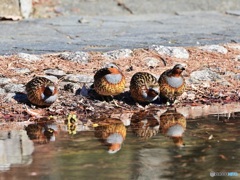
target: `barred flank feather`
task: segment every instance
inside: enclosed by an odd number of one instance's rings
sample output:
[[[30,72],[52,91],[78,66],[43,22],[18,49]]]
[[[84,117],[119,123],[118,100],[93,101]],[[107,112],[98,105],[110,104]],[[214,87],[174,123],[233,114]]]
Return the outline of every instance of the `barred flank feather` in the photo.
[[[126,82],[125,77],[116,65],[112,64],[111,63],[108,67],[98,70],[94,76],[94,88],[96,92],[100,95],[106,96],[117,95],[123,92],[125,88],[125,84]]]
[[[185,81],[182,75],[181,74],[184,69],[185,71],[185,69],[182,65],[178,64],[171,69],[164,71],[161,75],[158,81],[160,88],[160,96],[165,104],[167,102],[173,103],[175,103],[174,102],[178,96],[182,95],[182,94],[185,90]]]
[[[157,98],[159,94],[159,86],[156,77],[153,76],[153,75],[146,72],[138,72],[132,76],[130,83],[130,91],[131,95],[135,101],[140,102],[151,102],[157,99]]]
[[[44,77],[36,77],[34,78],[26,84],[26,90],[28,99],[31,103],[36,105],[39,106],[49,106],[56,101],[58,92],[57,87],[52,81]]]

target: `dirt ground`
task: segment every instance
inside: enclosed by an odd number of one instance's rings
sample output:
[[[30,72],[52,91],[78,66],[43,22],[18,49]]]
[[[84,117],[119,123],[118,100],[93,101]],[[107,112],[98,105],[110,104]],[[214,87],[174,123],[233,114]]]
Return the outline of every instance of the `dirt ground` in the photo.
[[[187,67],[183,74],[187,83],[187,87],[186,91],[179,100],[175,107],[190,106],[198,106],[204,104],[210,105],[214,103],[224,104],[229,103],[238,102],[240,95],[240,85],[238,76],[240,71],[240,62],[237,58],[240,53],[240,49],[232,48],[228,45],[224,45],[228,50],[228,54],[222,54],[214,52],[207,52],[196,47],[188,47],[186,48],[190,55],[189,59],[179,59],[160,55],[148,49],[137,49],[133,50],[133,55],[130,57],[118,59],[114,61],[122,70],[127,82],[125,92],[116,98],[119,108],[112,102],[99,101],[97,97],[93,95],[86,97],[74,92],[69,92],[64,90],[63,86],[59,82],[59,95],[58,99],[53,105],[48,108],[39,108],[30,105],[26,98],[24,93],[17,93],[18,98],[14,98],[6,100],[6,94],[1,95],[0,109],[0,119],[3,121],[21,121],[44,118],[48,120],[50,116],[59,119],[65,118],[70,113],[76,114],[82,122],[88,122],[89,119],[104,117],[111,117],[113,113],[121,114],[135,112],[144,109],[157,109],[166,108],[166,105],[157,103],[144,106],[139,105],[134,103],[128,92],[130,79],[134,73],[141,71],[149,72],[159,77],[163,71],[172,67],[177,63],[184,63]],[[112,61],[103,57],[101,52],[90,52],[90,61],[85,64],[78,63],[61,59],[58,54],[52,54],[42,55],[43,60],[31,62],[21,59],[17,55],[9,56],[1,56],[0,61],[1,77],[11,78],[12,83],[20,83],[25,84],[35,76],[39,76],[44,75],[44,70],[49,69],[59,69],[64,71],[68,74],[81,74],[93,76],[95,72],[103,66],[107,62]],[[211,81],[209,87],[204,86],[205,81],[194,84],[189,81],[190,75],[194,71],[203,69],[208,67],[226,80],[230,84],[226,85],[221,81]],[[158,66],[146,66],[146,58],[154,58],[159,60]],[[16,74],[11,68],[28,68],[32,72],[25,74]],[[79,83],[78,87],[80,91],[85,83]],[[187,96],[192,93],[195,96]]]

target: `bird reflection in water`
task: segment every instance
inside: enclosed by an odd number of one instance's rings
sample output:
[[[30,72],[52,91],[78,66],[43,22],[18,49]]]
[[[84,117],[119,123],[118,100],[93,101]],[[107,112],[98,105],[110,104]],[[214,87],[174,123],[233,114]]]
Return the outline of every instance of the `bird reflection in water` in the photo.
[[[109,146],[108,153],[112,154],[118,152],[121,148],[122,144],[126,137],[126,128],[122,122],[121,120],[113,118],[109,118],[105,119],[100,119],[95,122],[95,136],[100,139],[103,143],[103,144]]]
[[[180,113],[175,110],[177,109],[168,109],[167,111],[160,115],[160,130],[162,134],[166,136],[171,138],[176,146],[179,147],[184,147],[185,145],[183,141],[183,134],[186,129],[186,118]]]
[[[55,136],[56,132],[53,128],[47,127],[49,126],[45,123],[37,123],[33,124],[29,124],[29,125],[25,127],[25,129],[30,140],[31,140],[35,143],[40,144],[45,144],[51,141],[55,141]]]
[[[136,113],[134,113],[131,119],[131,127],[133,131],[137,136],[147,139],[152,137],[153,136],[157,135],[157,134],[159,131],[160,124],[159,121],[159,116],[157,116],[157,114],[151,111],[147,111],[143,110]]]

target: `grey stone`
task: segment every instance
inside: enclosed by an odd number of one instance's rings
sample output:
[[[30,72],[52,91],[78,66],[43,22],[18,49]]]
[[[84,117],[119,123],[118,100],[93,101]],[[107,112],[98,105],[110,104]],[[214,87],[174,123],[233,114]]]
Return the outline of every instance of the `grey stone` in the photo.
[[[9,78],[1,78],[0,76],[0,85],[4,85],[9,83],[13,81]]]
[[[102,16],[100,15],[91,17],[88,24],[82,24],[78,22],[79,16],[62,16],[54,18],[37,19],[26,21],[26,20],[15,23],[0,22],[1,31],[0,54],[9,54],[21,52],[38,54],[47,53],[57,53],[67,51],[101,51],[105,52],[120,49],[125,49],[146,48],[153,44],[160,44],[166,46],[196,46],[197,42],[201,45],[227,43],[233,40],[240,43],[239,28],[239,17],[227,15],[216,12],[211,12],[205,11],[203,12],[195,12],[181,13],[177,15],[173,14],[134,14],[130,16],[124,16],[120,15],[116,16]],[[226,27],[231,27],[231,31],[226,31]],[[89,16],[82,16],[84,17],[89,18]]]
[[[8,84],[3,87],[3,90],[4,88],[6,92],[14,93],[17,92],[25,92],[25,86],[22,84],[16,84],[10,83],[12,84]]]
[[[230,86],[231,84],[221,76],[215,72],[210,70],[210,69],[207,68],[202,70],[192,72],[190,75],[189,81],[190,83],[201,84],[201,86],[205,87],[209,87],[208,83],[211,82],[217,82],[221,84],[226,86]]]
[[[159,59],[158,59],[151,57],[147,57],[149,58],[145,58],[144,60],[147,66],[150,67],[154,67],[158,66],[160,62]]]
[[[59,57],[65,60],[67,60],[79,63],[88,63],[89,61],[89,54],[86,52],[78,51],[76,52],[66,52],[59,54]]]
[[[62,70],[56,69],[48,69],[44,71],[45,74],[55,76],[59,78],[67,74]]]
[[[78,83],[82,82],[80,83],[89,83],[94,81],[93,76],[81,74],[75,74],[77,75],[73,74],[69,74],[65,76],[64,79],[66,81]]]
[[[22,59],[26,61],[30,61],[28,62],[34,61],[32,62],[37,61],[41,60],[40,56],[36,55],[29,54],[25,53],[18,53],[17,56]]]
[[[220,75],[214,72],[209,69],[205,69],[201,70],[195,71],[190,74],[190,81],[194,83],[198,83],[202,81],[214,81],[219,80],[221,79]]]
[[[117,50],[110,51],[103,53],[103,55],[104,57],[109,59],[111,60],[115,60],[120,58],[124,58],[131,57],[133,52],[131,49],[121,49]]]
[[[234,44],[236,43],[232,44],[226,44],[226,46],[232,49],[235,49],[240,50],[240,44]]]
[[[56,76],[46,75],[44,76],[42,76],[50,80],[55,83],[58,83],[58,78]]]
[[[29,17],[32,12],[32,0],[18,0],[20,1],[20,5],[21,13],[24,19],[25,18],[29,18]]]
[[[240,61],[240,55],[237,55],[235,58],[235,60]]]
[[[14,69],[10,69],[12,70],[17,74],[26,74],[32,72],[27,68],[12,68]]]
[[[207,46],[203,46],[199,47],[199,49],[209,52],[217,52],[218,53],[225,54],[229,51],[224,47],[219,45],[205,45]]]
[[[239,80],[240,80],[240,74],[236,74],[234,77],[234,79]]]
[[[225,12],[227,13],[225,14],[235,15],[236,16],[240,16],[240,10],[229,10]]]
[[[2,95],[6,93],[5,89],[1,88],[0,89],[0,95]]]
[[[150,50],[154,50],[161,55],[166,55],[172,57],[178,58],[187,59],[189,58],[189,54],[187,50],[185,48],[181,47],[168,47],[160,45],[153,45],[149,47]]]

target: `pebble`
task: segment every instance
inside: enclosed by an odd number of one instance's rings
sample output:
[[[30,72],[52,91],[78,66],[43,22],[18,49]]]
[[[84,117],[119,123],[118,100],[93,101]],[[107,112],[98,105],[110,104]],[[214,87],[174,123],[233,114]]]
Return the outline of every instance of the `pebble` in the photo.
[[[219,45],[207,45],[198,47],[199,49],[209,52],[217,52],[218,53],[225,54],[229,51],[224,47]]]
[[[12,70],[17,74],[26,74],[32,72],[27,68],[12,68],[14,69],[10,69]]]
[[[185,48],[181,47],[173,47],[158,45],[153,45],[148,48],[151,50],[155,50],[158,54],[162,55],[166,55],[171,57],[183,59],[189,59],[189,54],[187,50]]]
[[[1,88],[0,88],[0,95],[6,94],[4,93],[6,92],[5,89]]]
[[[10,83],[12,80],[9,78],[0,78],[0,85],[4,85]]]
[[[32,61],[33,62],[41,60],[40,56],[36,55],[33,55],[25,53],[19,53],[17,54],[18,58],[20,58],[27,61],[31,62]]]
[[[55,69],[48,69],[43,72],[47,75],[57,76],[55,77],[61,78],[61,77],[66,75],[66,74],[63,70]]]
[[[94,81],[94,80],[93,76],[89,75],[80,74],[74,75],[76,74],[68,74],[70,75],[66,75],[64,78],[65,81],[73,82],[78,83],[90,83]]]
[[[58,83],[58,78],[56,76],[46,75],[44,76],[42,76],[50,80],[55,83]]]
[[[240,61],[240,55],[237,55],[235,58],[236,61]]]
[[[130,49],[120,49],[118,50],[109,51],[104,53],[103,52],[103,57],[107,58],[111,60],[114,60],[122,58],[127,58],[132,56],[133,51]]]
[[[89,53],[81,51],[78,51],[74,52],[66,52],[59,54],[59,57],[64,60],[67,60],[79,63],[84,63],[84,64],[89,62]]]
[[[18,84],[10,83],[12,84],[7,84],[2,88],[5,89],[6,92],[14,93],[17,92],[23,92],[21,93],[25,92],[25,86],[22,84]]]
[[[158,61],[160,60],[155,58],[149,57],[143,60],[145,61],[145,62],[148,67],[154,67],[158,66],[160,61]]]
[[[234,43],[231,43],[224,45],[232,49],[240,50],[240,44],[234,44],[236,43],[232,44]]]

